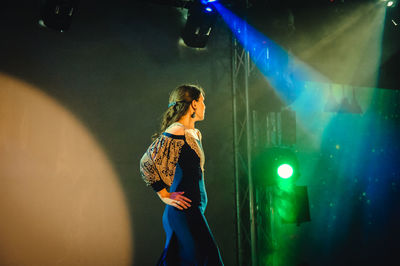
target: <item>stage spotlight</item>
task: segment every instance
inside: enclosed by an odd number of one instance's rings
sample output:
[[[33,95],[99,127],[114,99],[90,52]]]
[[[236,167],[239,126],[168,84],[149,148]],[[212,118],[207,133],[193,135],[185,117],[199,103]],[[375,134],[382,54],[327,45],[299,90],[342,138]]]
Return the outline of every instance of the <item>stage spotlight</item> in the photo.
[[[390,7],[392,8],[396,6],[397,6],[397,1],[393,0],[394,1],[382,0],[380,1],[383,2],[384,2],[386,6],[386,7]]]
[[[352,113],[352,107],[347,97],[343,97],[340,104],[338,109],[337,112],[340,113]]]
[[[199,48],[204,48],[207,43],[216,20],[218,15],[214,7],[207,0],[204,5],[203,1],[196,1],[189,7],[188,14],[186,24],[182,33],[182,38],[185,44],[190,47]]]
[[[332,86],[330,85],[328,98],[324,108],[325,113],[326,112],[337,112],[339,108],[339,105],[334,95],[333,96]]]
[[[292,177],[293,175],[293,167],[291,165],[287,164],[281,164],[277,169],[278,176],[284,179],[287,179]]]
[[[340,104],[339,105],[337,111],[339,113],[346,113],[361,114],[362,112],[361,106],[359,104],[356,98],[355,92],[355,88],[353,88],[352,93],[352,97],[351,102],[350,102],[348,97],[345,96],[345,92],[343,88],[343,97]]]
[[[282,183],[293,183],[298,179],[299,175],[298,159],[294,152],[290,148],[276,147],[266,149],[257,156],[255,158],[253,166],[254,173],[255,179],[257,184],[261,186],[268,186],[277,184]]]
[[[354,87],[353,90],[353,96],[350,104],[351,108],[351,113],[362,114],[363,112],[361,107],[356,98],[355,89]]]
[[[297,157],[292,149],[281,147],[274,147],[263,150],[263,152],[254,158],[253,170],[255,183],[258,189],[263,189],[268,186],[273,188],[274,193],[273,202],[273,206],[280,218],[282,223],[294,223],[299,224],[310,220],[309,203],[308,198],[307,187],[294,185],[300,176],[299,169],[299,165]]]
[[[355,89],[353,86],[352,93],[352,98],[349,102],[349,98],[345,96],[345,88],[343,84],[343,97],[339,104],[333,95],[331,87],[330,89],[327,102],[326,101],[325,108],[324,107],[325,112],[349,113],[358,114],[362,114],[363,112],[361,107],[356,98]]]
[[[40,11],[40,16],[39,25],[46,27],[63,32],[64,31],[68,30],[71,24],[73,14],[75,13],[79,3],[79,0],[45,0],[41,2]]]

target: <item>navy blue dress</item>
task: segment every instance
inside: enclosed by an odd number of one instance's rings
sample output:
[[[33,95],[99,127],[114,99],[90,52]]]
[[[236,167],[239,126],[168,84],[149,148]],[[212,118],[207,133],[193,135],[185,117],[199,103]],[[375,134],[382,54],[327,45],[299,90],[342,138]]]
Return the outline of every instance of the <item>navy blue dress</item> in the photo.
[[[166,205],[163,217],[163,224],[166,234],[166,242],[164,250],[157,264],[158,265],[178,266],[179,265],[191,266],[198,265],[223,265],[221,257],[217,246],[204,215],[205,210],[207,203],[207,196],[205,188],[203,174],[200,165],[200,158],[196,153],[188,144],[185,139],[185,136],[163,133],[163,135],[172,138],[185,140],[184,146],[183,144],[176,167],[174,178],[171,186],[169,192],[180,192],[184,191],[184,196],[192,200],[191,205],[188,209],[180,210],[170,205]],[[199,146],[201,147],[200,141],[198,141]]]

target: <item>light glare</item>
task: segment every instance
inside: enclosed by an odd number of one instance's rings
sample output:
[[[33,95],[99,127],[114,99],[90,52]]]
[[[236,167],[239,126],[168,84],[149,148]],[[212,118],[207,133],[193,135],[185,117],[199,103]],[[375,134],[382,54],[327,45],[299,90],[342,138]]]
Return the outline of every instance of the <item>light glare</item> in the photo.
[[[283,164],[279,166],[277,171],[279,176],[282,178],[286,179],[290,178],[293,174],[293,168],[288,164]]]

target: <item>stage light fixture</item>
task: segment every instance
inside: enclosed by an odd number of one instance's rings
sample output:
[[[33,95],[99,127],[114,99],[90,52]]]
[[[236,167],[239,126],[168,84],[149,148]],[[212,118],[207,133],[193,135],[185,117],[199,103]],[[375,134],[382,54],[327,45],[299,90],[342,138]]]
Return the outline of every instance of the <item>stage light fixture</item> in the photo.
[[[362,114],[363,112],[361,107],[356,98],[355,89],[354,87],[353,90],[353,94],[352,94],[353,96],[350,104],[351,108],[351,113]]]
[[[181,35],[184,42],[187,46],[197,48],[204,48],[208,42],[211,32],[216,20],[218,15],[215,9],[212,5],[210,1],[204,1],[196,1],[192,3],[188,9],[188,15],[187,19],[186,24]]]
[[[342,99],[337,112],[340,113],[351,113],[351,109],[352,107],[347,97],[344,96]]]
[[[41,2],[40,9],[40,16],[39,25],[46,27],[63,32],[69,29],[72,21],[72,16],[76,11],[80,0],[45,0]]]
[[[285,179],[291,178],[293,175],[293,167],[289,164],[282,164],[278,166],[277,171],[279,177]]]
[[[327,101],[325,105],[324,110],[326,112],[337,112],[339,108],[339,105],[334,95],[333,94],[332,85],[330,85],[329,89],[329,93]]]
[[[299,177],[299,173],[298,160],[296,154],[290,148],[278,147],[273,147],[263,150],[260,154],[256,155],[254,161],[253,168],[255,179],[257,184],[263,186],[268,186],[277,184],[282,183],[292,183],[296,181]]]
[[[395,0],[390,0],[392,1],[386,0],[381,0],[381,2],[384,2],[385,6],[388,7],[392,8],[397,6],[397,1]]]
[[[294,223],[299,224],[310,220],[308,195],[306,186],[298,186],[295,184],[300,175],[298,159],[295,153],[292,149],[284,147],[272,147],[266,149],[254,158],[253,170],[255,183],[258,188],[262,189],[268,186],[273,188],[273,206],[280,218],[282,223]]]
[[[349,99],[349,98],[345,96],[345,92],[344,85],[343,86],[343,97],[340,104],[338,106],[337,112],[340,113],[344,113],[361,114],[362,112],[361,106],[359,104],[356,98],[355,92],[355,88],[353,86],[352,93],[352,98],[350,102]]]

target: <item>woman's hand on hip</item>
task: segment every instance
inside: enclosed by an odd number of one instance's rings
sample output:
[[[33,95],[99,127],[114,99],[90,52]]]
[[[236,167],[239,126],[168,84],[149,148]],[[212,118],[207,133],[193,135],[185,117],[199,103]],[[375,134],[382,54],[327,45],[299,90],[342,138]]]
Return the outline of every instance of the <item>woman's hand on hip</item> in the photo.
[[[175,207],[181,210],[189,208],[191,206],[190,204],[191,200],[187,197],[183,196],[184,192],[173,192],[169,193],[164,187],[164,189],[158,192],[157,193],[160,198],[164,203]]]

